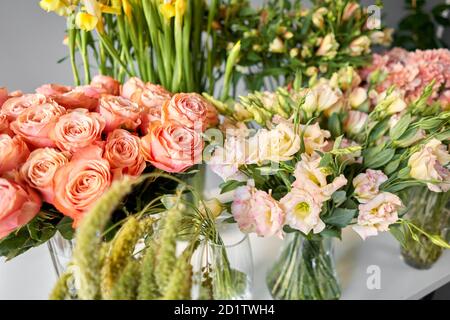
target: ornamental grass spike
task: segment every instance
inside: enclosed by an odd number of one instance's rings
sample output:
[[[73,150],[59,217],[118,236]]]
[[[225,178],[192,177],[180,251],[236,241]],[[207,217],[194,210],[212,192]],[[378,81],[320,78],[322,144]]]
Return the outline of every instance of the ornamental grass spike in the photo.
[[[140,278],[139,276],[140,272],[140,262],[131,257],[129,258],[125,267],[123,271],[120,275],[117,281],[112,289],[111,296],[112,300],[136,300]]]
[[[178,259],[175,265],[175,268],[170,276],[170,280],[165,288],[162,300],[178,300],[191,299],[192,270],[192,266],[190,262],[191,254],[191,248],[188,247],[182,254]]]
[[[146,250],[143,259],[142,258],[141,271],[140,284],[138,290],[138,300],[152,300],[157,299],[160,295],[154,272],[155,272],[155,252],[154,243],[151,243]]]

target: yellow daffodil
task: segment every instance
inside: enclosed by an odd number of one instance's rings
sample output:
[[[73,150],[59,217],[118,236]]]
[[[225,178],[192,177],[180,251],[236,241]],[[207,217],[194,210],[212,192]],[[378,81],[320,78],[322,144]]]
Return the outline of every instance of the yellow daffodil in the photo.
[[[163,16],[168,20],[175,16],[175,7],[172,3],[168,2],[170,3],[165,3],[160,5],[160,11]]]
[[[176,0],[175,5],[175,10],[176,16],[183,17],[186,10],[186,1],[184,0]]]
[[[61,0],[41,0],[39,4],[42,9],[48,12],[52,11],[56,13],[61,16],[67,16],[71,10],[72,6],[73,5],[69,2]]]
[[[76,17],[75,21],[78,28],[85,31],[90,31],[96,28],[98,21],[99,21],[97,17],[85,12],[79,12]]]

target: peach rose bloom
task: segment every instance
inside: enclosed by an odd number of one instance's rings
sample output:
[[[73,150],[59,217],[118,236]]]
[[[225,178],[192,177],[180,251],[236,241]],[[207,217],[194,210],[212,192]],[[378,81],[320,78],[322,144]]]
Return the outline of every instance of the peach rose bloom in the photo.
[[[106,121],[105,131],[110,132],[118,128],[123,128],[129,130],[136,130],[141,123],[140,115],[141,117],[141,109],[139,105],[125,98],[119,96],[105,95],[100,99],[99,106],[99,112]]]
[[[91,86],[79,86],[75,88],[51,84],[38,87],[35,92],[41,93],[47,97],[52,99],[62,106],[68,109],[84,108],[93,111],[98,107],[98,101],[100,97],[104,90]]]
[[[49,101],[42,104],[37,104],[32,106],[25,110],[11,123],[10,127],[14,132],[15,134],[20,136],[29,144],[35,147],[52,147],[56,146],[54,141],[50,139],[49,135],[55,126],[60,116],[66,113],[66,110],[53,101]]]
[[[111,182],[111,178],[110,167],[108,161],[102,158],[103,149],[96,146],[92,146],[79,150],[73,157],[71,161],[58,169],[54,177],[54,206],[62,213],[70,217],[74,220],[74,226],[76,227],[84,215],[109,187]]]
[[[105,92],[107,94],[118,96],[120,93],[120,82],[111,77],[103,75],[96,75],[92,80],[90,85],[93,87],[98,88]]]
[[[85,109],[75,109],[60,117],[53,130],[50,134],[50,138],[54,141],[57,147],[62,150],[71,152],[73,154],[79,150],[95,144],[100,145],[101,143],[101,134],[105,127],[105,121],[99,113],[91,112]]]
[[[145,83],[137,77],[133,77],[123,84],[121,92],[121,96],[122,96],[136,103],[137,103],[143,107],[152,109],[155,108],[161,108],[164,102],[172,97],[172,94],[160,85],[156,85],[149,82]]]
[[[139,176],[144,170],[146,166],[144,158],[140,152],[140,138],[123,129],[117,129],[110,133],[107,139],[103,156],[109,162],[114,179],[120,179],[125,174],[132,176]]]
[[[11,137],[15,134],[11,131],[10,127],[10,123],[9,123],[7,115],[0,111],[0,134],[7,134],[11,136]]]
[[[11,137],[6,134],[0,134],[0,174],[13,170],[17,168],[26,161],[30,153],[30,152],[26,144],[20,136]]]
[[[53,203],[54,195],[54,190],[53,179],[55,174],[58,169],[69,162],[71,155],[67,152],[62,152],[52,148],[40,148],[32,152],[20,170],[21,177],[32,187],[41,193],[45,202],[49,203]]]
[[[3,104],[9,97],[7,89],[3,87],[0,87],[0,108]]]
[[[48,101],[45,95],[38,94],[27,94],[19,96],[12,97],[5,101],[1,109],[3,113],[7,115],[9,121],[11,122],[15,120],[24,110],[34,105],[38,104],[42,104]]]
[[[171,100],[165,102],[162,109],[162,121],[176,121],[185,126],[192,129],[197,128],[204,130],[213,124],[218,124],[218,118],[216,110],[202,96],[196,93],[178,93],[173,96]]]
[[[39,196],[30,188],[20,186],[17,182],[10,181],[4,178],[0,178],[0,239],[5,237],[18,228],[26,224],[34,218],[39,213],[42,203]]]
[[[148,134],[141,138],[141,151],[146,161],[148,161],[156,167],[167,172],[175,173],[184,171],[195,164],[201,162],[201,156],[203,148],[203,142],[200,134],[191,129],[174,122],[169,122],[165,123],[153,123]]]

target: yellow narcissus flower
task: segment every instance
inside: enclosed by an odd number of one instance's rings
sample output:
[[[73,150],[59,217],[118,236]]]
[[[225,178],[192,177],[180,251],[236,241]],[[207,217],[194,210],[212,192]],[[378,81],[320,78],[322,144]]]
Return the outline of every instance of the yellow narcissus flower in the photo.
[[[175,16],[175,6],[171,3],[170,2],[168,3],[161,4],[159,8],[162,15],[168,20]]]
[[[283,40],[278,37],[276,37],[272,42],[270,45],[269,50],[270,52],[277,53],[281,53],[285,52],[285,46]]]
[[[71,9],[71,4],[65,1],[59,0],[41,0],[39,4],[42,9],[48,12],[52,11],[56,13],[61,16],[65,16],[68,15]]]
[[[99,21],[97,17],[85,12],[79,12],[76,17],[76,26],[82,30],[86,31],[90,31],[94,29],[97,25]]]
[[[186,12],[186,1],[184,0],[176,0],[175,3],[175,10],[176,16],[180,17],[184,16],[185,10]]]

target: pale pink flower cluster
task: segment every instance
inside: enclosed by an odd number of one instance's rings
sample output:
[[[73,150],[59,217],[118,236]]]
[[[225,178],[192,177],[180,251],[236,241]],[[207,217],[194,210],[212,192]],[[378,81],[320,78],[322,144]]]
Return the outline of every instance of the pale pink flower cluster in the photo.
[[[381,93],[393,85],[403,94],[408,103],[418,98],[422,93],[424,88],[433,80],[435,81],[434,88],[435,89],[431,99],[440,101],[444,109],[450,108],[450,51],[446,49],[420,50],[409,52],[400,48],[395,48],[390,51],[382,55],[374,54],[372,65],[362,70],[361,75],[364,79],[368,79],[374,71],[379,71],[385,74],[386,78],[377,85],[377,91]]]
[[[400,199],[397,195],[387,192],[383,192],[379,190],[380,185],[389,179],[381,170],[375,170],[369,169],[364,173],[359,174],[353,181],[353,185],[355,188],[354,194],[361,204],[358,206],[359,214],[357,220],[357,224],[353,226],[353,230],[355,231],[364,239],[370,236],[377,235],[379,231],[381,232],[389,230],[389,225],[395,223],[398,219],[398,211],[403,205]]]
[[[43,200],[52,205],[63,214],[71,217],[76,225],[93,204],[109,187],[113,179],[120,179],[123,175],[140,176],[149,162],[155,167],[170,173],[184,171],[200,161],[203,148],[202,132],[218,123],[218,115],[213,106],[199,95],[194,93],[172,94],[160,86],[143,82],[137,78],[132,78],[122,85],[111,77],[97,75],[89,85],[73,87],[51,84],[40,86],[34,94],[10,93],[4,88],[0,88],[0,201],[3,205],[0,214],[0,239],[19,227],[29,222],[39,212]]]

